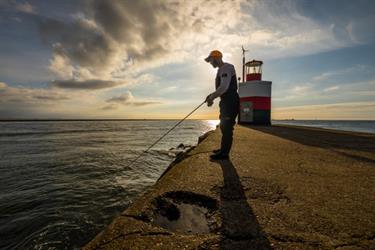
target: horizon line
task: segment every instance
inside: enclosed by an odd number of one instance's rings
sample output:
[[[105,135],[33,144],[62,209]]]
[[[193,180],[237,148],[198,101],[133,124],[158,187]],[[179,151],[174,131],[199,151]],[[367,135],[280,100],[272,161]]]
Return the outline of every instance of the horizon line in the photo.
[[[55,122],[62,121],[149,121],[172,120],[181,120],[178,118],[87,118],[89,119],[83,118],[63,118],[59,119],[55,118],[49,119],[51,118],[17,118],[15,119],[0,119],[0,122],[30,122],[57,121]],[[375,119],[321,119],[271,119],[271,121],[375,121]],[[192,118],[188,119],[185,120],[220,120],[218,119],[205,119]]]

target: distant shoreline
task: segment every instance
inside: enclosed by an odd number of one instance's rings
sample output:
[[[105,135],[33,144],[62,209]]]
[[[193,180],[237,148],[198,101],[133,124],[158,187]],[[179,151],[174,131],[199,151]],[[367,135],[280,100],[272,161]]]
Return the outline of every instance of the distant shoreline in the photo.
[[[332,128],[319,127],[315,126],[300,125],[290,124],[274,124],[273,127],[281,127],[293,129],[307,129],[311,131],[320,132],[338,133],[342,134],[346,134],[356,136],[363,136],[363,135],[367,136],[371,136],[371,137],[375,135],[374,133],[361,131],[349,130],[344,130]],[[252,127],[257,127],[256,125]]]

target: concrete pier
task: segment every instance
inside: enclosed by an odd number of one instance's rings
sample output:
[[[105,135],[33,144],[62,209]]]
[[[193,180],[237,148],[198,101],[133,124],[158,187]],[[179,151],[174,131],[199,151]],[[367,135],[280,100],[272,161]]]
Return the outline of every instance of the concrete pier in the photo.
[[[375,249],[375,135],[369,134],[280,125],[266,127],[237,125],[235,129],[234,142],[230,160],[211,162],[208,156],[220,143],[220,131],[213,132],[194,149],[189,152],[184,159],[174,165],[145,193],[90,242],[83,249]]]

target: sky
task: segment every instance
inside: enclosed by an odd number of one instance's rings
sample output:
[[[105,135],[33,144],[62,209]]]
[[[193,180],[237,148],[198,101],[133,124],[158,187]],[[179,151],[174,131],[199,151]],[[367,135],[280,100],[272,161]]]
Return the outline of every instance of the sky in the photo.
[[[242,45],[247,49],[246,60],[256,59],[263,61],[263,80],[272,81],[272,119],[302,119],[375,120],[375,1],[371,0],[212,0],[125,0],[121,1],[95,0],[48,0],[0,0],[0,119],[177,119],[183,117],[201,103],[209,93],[213,92],[216,70],[203,60],[211,50],[217,49],[223,52],[224,61],[234,64],[238,76],[242,75]],[[203,107],[191,117],[198,119],[218,119],[217,99],[213,107]]]

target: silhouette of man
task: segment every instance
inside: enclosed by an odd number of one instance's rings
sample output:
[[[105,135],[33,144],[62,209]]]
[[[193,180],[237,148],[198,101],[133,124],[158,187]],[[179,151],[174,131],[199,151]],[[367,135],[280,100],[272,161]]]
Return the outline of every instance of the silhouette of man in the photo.
[[[214,150],[214,154],[210,155],[211,160],[215,160],[228,159],[233,140],[233,129],[236,117],[239,111],[239,96],[237,90],[237,81],[235,69],[233,65],[222,61],[222,53],[217,50],[213,50],[205,60],[207,62],[211,64],[214,68],[218,68],[215,83],[216,91],[206,97],[207,106],[212,106],[215,98],[220,97],[220,101],[219,105],[220,109],[220,127],[222,135],[221,140],[221,148]]]

